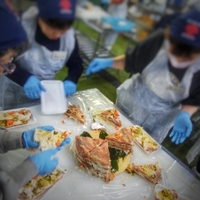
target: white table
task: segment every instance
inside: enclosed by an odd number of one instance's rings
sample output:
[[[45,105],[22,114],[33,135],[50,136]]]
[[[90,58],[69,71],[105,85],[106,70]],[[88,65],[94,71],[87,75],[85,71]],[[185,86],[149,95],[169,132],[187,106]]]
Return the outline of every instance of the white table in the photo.
[[[124,172],[120,174],[116,175],[115,179],[108,184],[96,177],[94,177],[79,168],[73,154],[70,149],[70,144],[61,150],[58,155],[59,159],[59,167],[66,170],[64,177],[49,190],[41,199],[44,200],[56,200],[54,199],[63,200],[79,200],[77,199],[86,200],[114,200],[112,199],[127,200],[131,199],[138,200],[145,200],[143,199],[153,200],[154,190],[155,186],[137,175],[133,176]],[[187,170],[172,157],[161,148],[152,154],[147,154],[135,144],[134,147],[134,154],[131,161],[147,163],[158,161],[163,170],[163,183],[175,189],[180,194],[191,200],[198,200],[200,196],[200,182],[191,172]],[[90,127],[91,119],[89,112],[86,113],[87,122],[85,126],[78,125],[70,119],[65,118],[62,114],[58,115],[42,115],[40,105],[30,106],[29,108],[37,120],[37,123],[14,129],[23,131],[39,125],[52,125],[62,129],[71,130],[72,132],[70,137],[73,143],[75,136],[81,134],[83,130],[87,131]],[[113,107],[115,106],[101,93],[96,89],[93,89],[79,92],[75,95],[67,99],[68,103],[69,104],[79,103],[84,110],[90,109],[90,111]],[[27,156],[31,154],[28,150],[19,150],[15,151],[11,151],[0,156],[0,168],[8,172],[22,162]],[[123,126],[126,127],[133,124],[120,112],[120,116]],[[114,129],[110,126],[106,126],[106,129],[110,132],[114,132]],[[62,120],[65,120],[65,124],[61,124]]]

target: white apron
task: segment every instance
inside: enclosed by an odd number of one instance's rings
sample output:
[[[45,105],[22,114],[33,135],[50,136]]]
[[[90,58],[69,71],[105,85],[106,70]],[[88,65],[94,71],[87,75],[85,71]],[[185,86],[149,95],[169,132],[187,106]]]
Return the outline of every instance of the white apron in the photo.
[[[174,85],[171,80],[170,72],[169,72],[167,63],[168,61],[168,56],[163,48],[158,54],[154,60],[145,68],[141,75],[137,74],[133,75],[130,79],[126,80],[117,90],[117,99],[116,104],[126,113],[133,123],[142,126],[154,139],[160,143],[163,141],[171,127],[172,127],[177,116],[181,108],[180,102],[188,97],[192,78],[195,72],[200,71],[200,62],[199,60],[194,64],[192,66],[188,67],[186,72],[179,85]]]
[[[74,48],[75,44],[75,40],[74,31],[73,29],[69,29],[65,34],[61,36],[60,41],[60,47],[59,52],[67,55],[62,58],[55,58],[55,52],[49,50],[45,47],[39,44],[35,41],[35,37],[37,18],[38,11],[36,7],[31,7],[22,17],[22,24],[28,36],[28,41],[29,39],[30,46],[26,52],[17,59],[17,64],[18,62],[19,66],[33,74],[38,78],[41,80],[52,80],[60,69],[65,65],[71,54]]]

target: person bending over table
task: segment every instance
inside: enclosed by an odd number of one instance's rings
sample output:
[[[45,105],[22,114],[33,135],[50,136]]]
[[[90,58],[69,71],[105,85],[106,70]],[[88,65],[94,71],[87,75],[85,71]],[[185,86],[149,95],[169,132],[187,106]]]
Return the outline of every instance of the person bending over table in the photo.
[[[70,142],[70,139],[65,139],[59,148],[52,149],[39,153],[30,156],[25,160],[17,167],[11,171],[7,173],[0,169],[0,200],[16,200],[18,196],[18,192],[21,187],[32,178],[38,174],[42,175],[47,174],[54,170],[58,164],[58,158],[52,158],[61,148],[63,146]],[[12,12],[6,6],[0,2],[0,22],[1,26],[0,41],[0,77],[13,72],[15,66],[11,64],[12,58],[16,56],[18,53],[19,48],[26,39],[26,35],[23,30],[20,24],[16,19]],[[21,148],[37,148],[39,144],[34,141],[34,129],[22,132],[13,131],[11,132],[6,129],[0,128],[0,153],[5,153],[10,150],[13,150]],[[53,126],[43,126],[42,129],[49,130],[53,130]],[[7,40],[2,36],[7,32]],[[7,25],[8,19],[12,24]],[[2,92],[0,89],[0,93],[2,96]],[[3,160],[0,161],[3,162]]]
[[[141,126],[156,140],[161,143],[167,135],[171,128],[173,128],[169,135],[176,144],[182,143],[186,138],[190,136],[192,129],[191,115],[196,112],[200,104],[200,16],[200,12],[194,10],[180,15],[171,22],[170,27],[166,32],[162,29],[155,32],[145,40],[137,44],[134,48],[127,50],[126,54],[115,58],[95,59],[90,63],[86,71],[87,76],[91,74],[110,67],[117,69],[123,69],[134,75],[117,88],[117,96],[116,105],[124,111],[133,123]]]
[[[33,76],[29,75],[28,82],[24,86],[25,94],[31,99],[36,99],[40,98],[41,91],[46,89],[41,87],[40,80],[53,80],[58,72],[62,69],[65,64],[68,68],[68,74],[63,83],[66,96],[71,96],[76,92],[78,79],[79,79],[83,71],[83,64],[79,52],[78,43],[74,31],[71,27],[75,18],[75,14],[76,0],[71,0],[67,1],[61,0],[53,0],[49,1],[45,0],[37,0],[37,7],[33,6],[23,13],[21,18],[21,22],[28,36],[29,46],[25,53],[21,55],[16,59],[16,63],[22,68],[33,74]],[[21,81],[14,76],[12,80],[18,83]]]

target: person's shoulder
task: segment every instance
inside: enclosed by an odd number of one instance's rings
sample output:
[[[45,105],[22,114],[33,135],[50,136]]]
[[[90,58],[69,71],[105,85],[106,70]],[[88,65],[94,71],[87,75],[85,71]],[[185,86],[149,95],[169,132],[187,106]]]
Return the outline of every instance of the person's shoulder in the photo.
[[[141,44],[149,43],[154,42],[161,42],[161,44],[164,40],[164,34],[165,36],[164,31],[163,29],[159,29],[155,31],[150,34],[146,39],[141,42]]]
[[[38,8],[36,6],[32,6],[30,7],[25,11],[22,13],[21,18],[22,21],[28,20],[28,21],[35,18],[38,14]]]

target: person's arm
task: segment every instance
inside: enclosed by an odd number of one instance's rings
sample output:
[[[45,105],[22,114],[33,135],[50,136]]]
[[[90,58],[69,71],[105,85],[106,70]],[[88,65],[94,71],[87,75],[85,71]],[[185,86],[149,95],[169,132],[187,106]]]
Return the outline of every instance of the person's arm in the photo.
[[[14,169],[11,172],[7,173],[3,171],[0,171],[0,200],[16,200],[18,196],[19,189],[33,177],[37,175],[38,172],[36,166],[31,160],[27,159],[24,162]]]
[[[84,69],[83,66],[83,62],[79,54],[79,49],[77,40],[76,38],[75,43],[74,49],[71,55],[66,64],[66,66],[67,66],[69,70],[68,71],[68,75],[65,80],[69,80],[75,83],[77,83]]]
[[[64,87],[65,93],[66,96],[70,96],[74,94],[76,92],[77,88],[77,83],[80,77],[83,72],[84,68],[83,67],[83,63],[81,58],[79,54],[79,52],[78,43],[76,39],[75,42],[75,46],[73,51],[68,61],[67,61],[66,65],[69,69],[68,71],[68,75],[64,81],[63,83]]]
[[[23,134],[22,132],[18,132],[16,131],[12,133],[11,133],[6,129],[0,128],[0,153],[5,153],[10,150],[15,150],[21,148],[23,148],[22,139],[22,134]]]
[[[16,83],[23,87],[25,83],[26,83],[30,76],[31,78],[32,74],[21,68],[17,66],[15,70],[12,74],[7,75],[7,77]]]
[[[124,70],[128,73],[133,74],[137,73],[141,73],[148,64],[154,59],[161,47],[163,43],[164,37],[164,31],[162,30],[158,30],[158,31],[149,36],[146,40],[143,41],[138,43],[133,47],[127,50],[125,54],[126,55],[121,55],[117,57],[113,58],[95,58],[89,65],[86,71],[86,75],[91,75],[89,74],[100,72],[98,71],[104,70],[108,68],[112,68],[117,69]]]
[[[118,56],[113,59],[114,61],[114,66],[113,64],[112,68],[122,70],[126,69],[125,68],[125,55],[121,55],[119,56]]]
[[[187,105],[183,105],[181,110],[189,113],[191,117],[199,108],[199,106]]]
[[[50,149],[30,156],[17,167],[10,172],[6,173],[7,172],[0,171],[0,200],[16,200],[18,196],[19,189],[36,175],[43,175],[51,173],[57,167],[58,163],[58,158],[55,156],[57,153],[63,147],[59,147],[55,149]],[[66,145],[67,143],[63,144]]]

